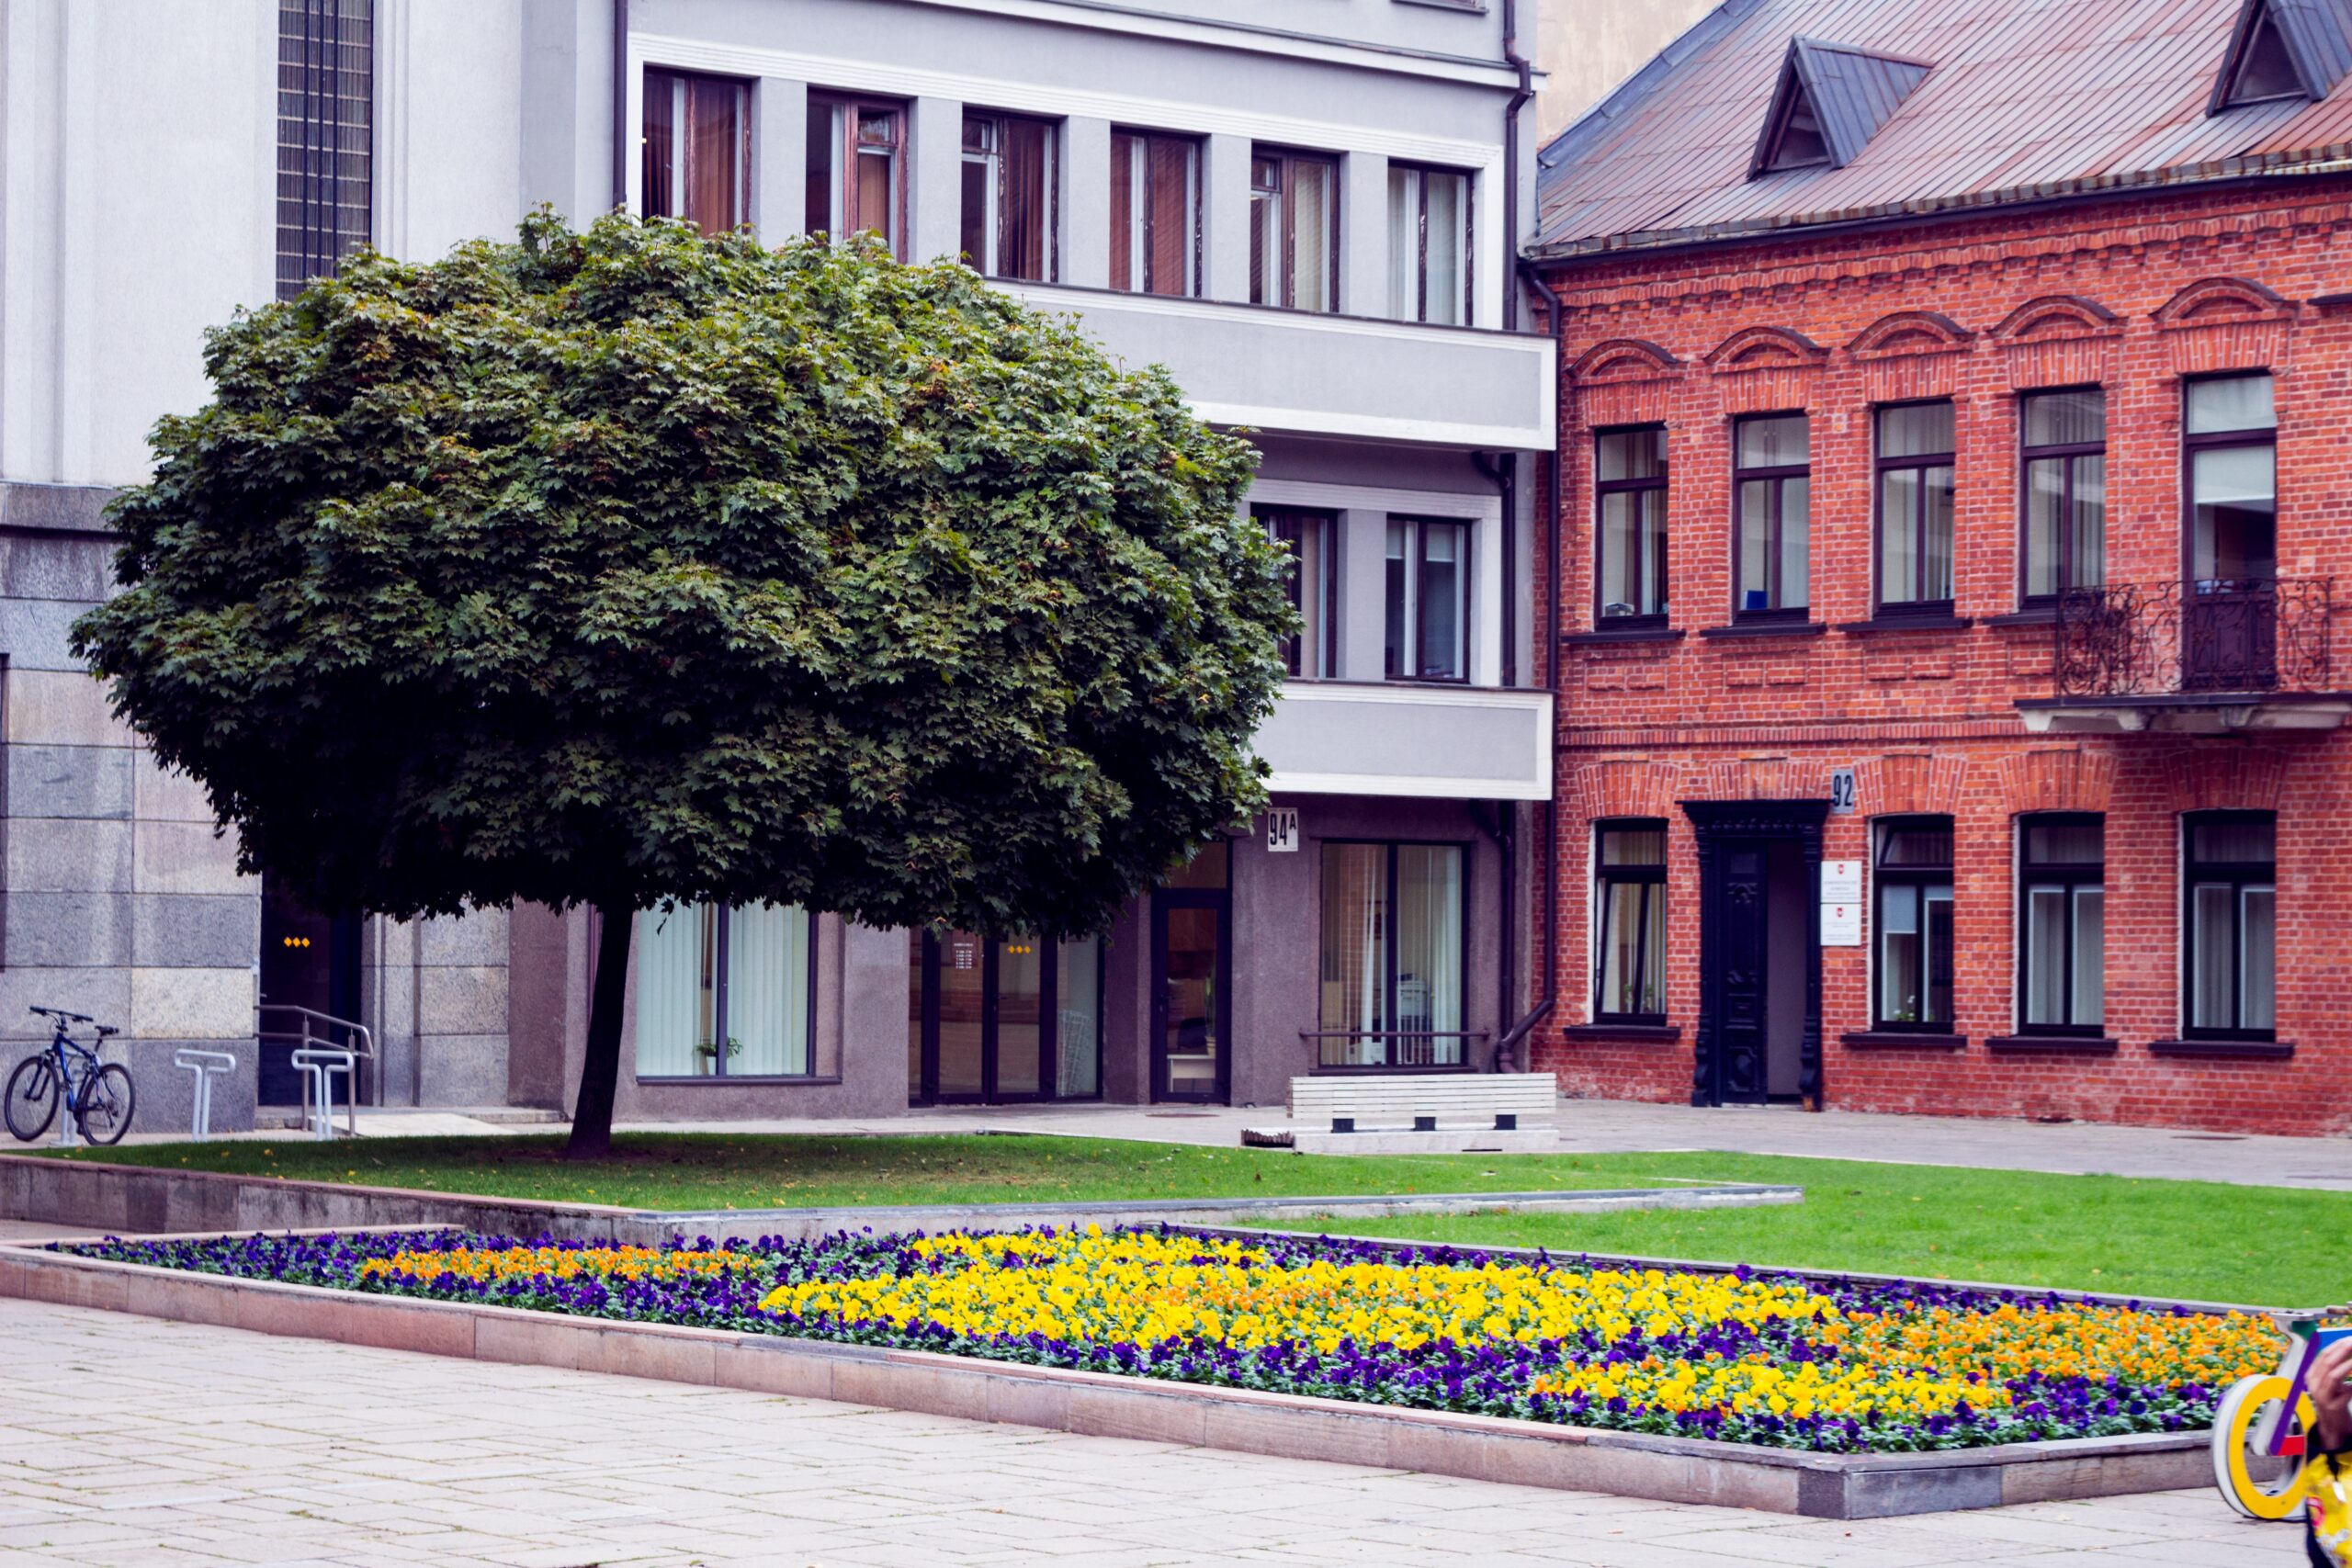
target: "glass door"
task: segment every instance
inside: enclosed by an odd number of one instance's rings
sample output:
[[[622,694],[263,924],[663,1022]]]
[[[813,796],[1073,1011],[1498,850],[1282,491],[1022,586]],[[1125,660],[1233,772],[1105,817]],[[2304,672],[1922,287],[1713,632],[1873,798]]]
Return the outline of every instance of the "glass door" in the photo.
[[[953,931],[937,942],[936,992],[939,997],[932,1098],[940,1100],[979,1100],[986,1092],[987,976],[990,959],[988,940],[975,933]]]
[[[1221,1102],[1228,1097],[1230,953],[1227,905],[1223,894],[1163,890],[1155,896],[1153,956],[1154,1099],[1163,1100]]]
[[[910,935],[908,1065],[910,1104],[1097,1098],[1101,1084],[1101,943],[1093,939],[1057,943],[1028,936],[992,942],[980,933],[955,930],[936,938],[917,931]]]

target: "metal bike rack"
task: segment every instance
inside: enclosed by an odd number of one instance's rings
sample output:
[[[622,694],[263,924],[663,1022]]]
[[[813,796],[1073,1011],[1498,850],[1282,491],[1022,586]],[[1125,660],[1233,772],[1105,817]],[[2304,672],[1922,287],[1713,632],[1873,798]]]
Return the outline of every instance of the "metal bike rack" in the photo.
[[[192,1097],[192,1141],[204,1141],[209,1137],[212,1077],[233,1071],[236,1058],[231,1052],[184,1046],[175,1051],[174,1061],[175,1066],[190,1071],[194,1079]]]
[[[315,1140],[331,1140],[334,1134],[333,1117],[333,1076],[339,1073],[346,1077],[347,1132],[356,1137],[356,1097],[353,1091],[357,1053],[345,1049],[308,1047],[294,1049],[288,1060],[303,1075],[303,1121]]]

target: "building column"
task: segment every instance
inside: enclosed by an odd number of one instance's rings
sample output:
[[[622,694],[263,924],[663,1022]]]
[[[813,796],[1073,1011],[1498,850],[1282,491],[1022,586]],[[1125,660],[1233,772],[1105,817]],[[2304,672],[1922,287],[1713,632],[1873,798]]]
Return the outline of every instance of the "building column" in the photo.
[[[1203,295],[1208,299],[1244,302],[1250,299],[1250,243],[1251,142],[1245,136],[1212,135],[1206,139],[1203,190]]]
[[[1059,161],[1059,209],[1063,219],[1059,239],[1061,265],[1056,281],[1079,287],[1108,288],[1112,128],[1109,120],[1072,116],[1064,121],[1062,155]]]
[[[1338,678],[1350,681],[1378,681],[1385,678],[1385,632],[1387,514],[1384,510],[1345,509],[1340,514]]]
[[[804,233],[808,87],[804,81],[765,76],[756,83],[754,113],[755,128],[751,220],[765,244],[774,248]]]
[[[1355,152],[1341,159],[1340,219],[1340,292],[1338,309],[1343,313],[1369,318],[1391,315],[1389,296],[1388,161],[1385,155]]]
[[[910,105],[908,165],[910,240],[906,258],[914,262],[957,258],[960,247],[963,104],[956,100],[922,96]]]

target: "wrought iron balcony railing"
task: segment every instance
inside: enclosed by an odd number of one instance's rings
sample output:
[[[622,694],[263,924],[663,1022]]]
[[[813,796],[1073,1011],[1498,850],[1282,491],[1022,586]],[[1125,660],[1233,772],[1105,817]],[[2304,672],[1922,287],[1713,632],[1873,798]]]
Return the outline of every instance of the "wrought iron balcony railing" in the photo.
[[[2332,580],[2261,578],[2120,584],[2074,590],[2059,600],[2055,635],[2054,694],[2077,698],[2319,692],[2330,690]]]

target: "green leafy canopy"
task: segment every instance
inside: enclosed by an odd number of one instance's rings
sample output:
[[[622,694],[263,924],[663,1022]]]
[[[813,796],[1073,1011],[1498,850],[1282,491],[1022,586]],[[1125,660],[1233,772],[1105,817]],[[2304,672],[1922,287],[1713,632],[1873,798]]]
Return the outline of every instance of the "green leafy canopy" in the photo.
[[[248,871],[267,870],[318,907],[411,916],[519,901],[644,908],[666,899],[797,903],[885,926],[937,923],[1064,936],[1099,928],[1170,862],[1262,802],[1262,769],[1248,748],[1280,684],[1279,637],[1294,629],[1283,553],[1239,513],[1255,451],[1198,421],[1163,370],[1123,371],[1068,321],[1039,315],[955,265],[901,265],[874,243],[786,245],[612,215],[580,233],[541,211],[511,244],[475,242],[428,265],[363,255],[295,301],[244,312],[208,339],[214,402],[156,426],[154,479],[118,498],[120,593],[77,623],[74,641],[159,760],[200,780]]]

